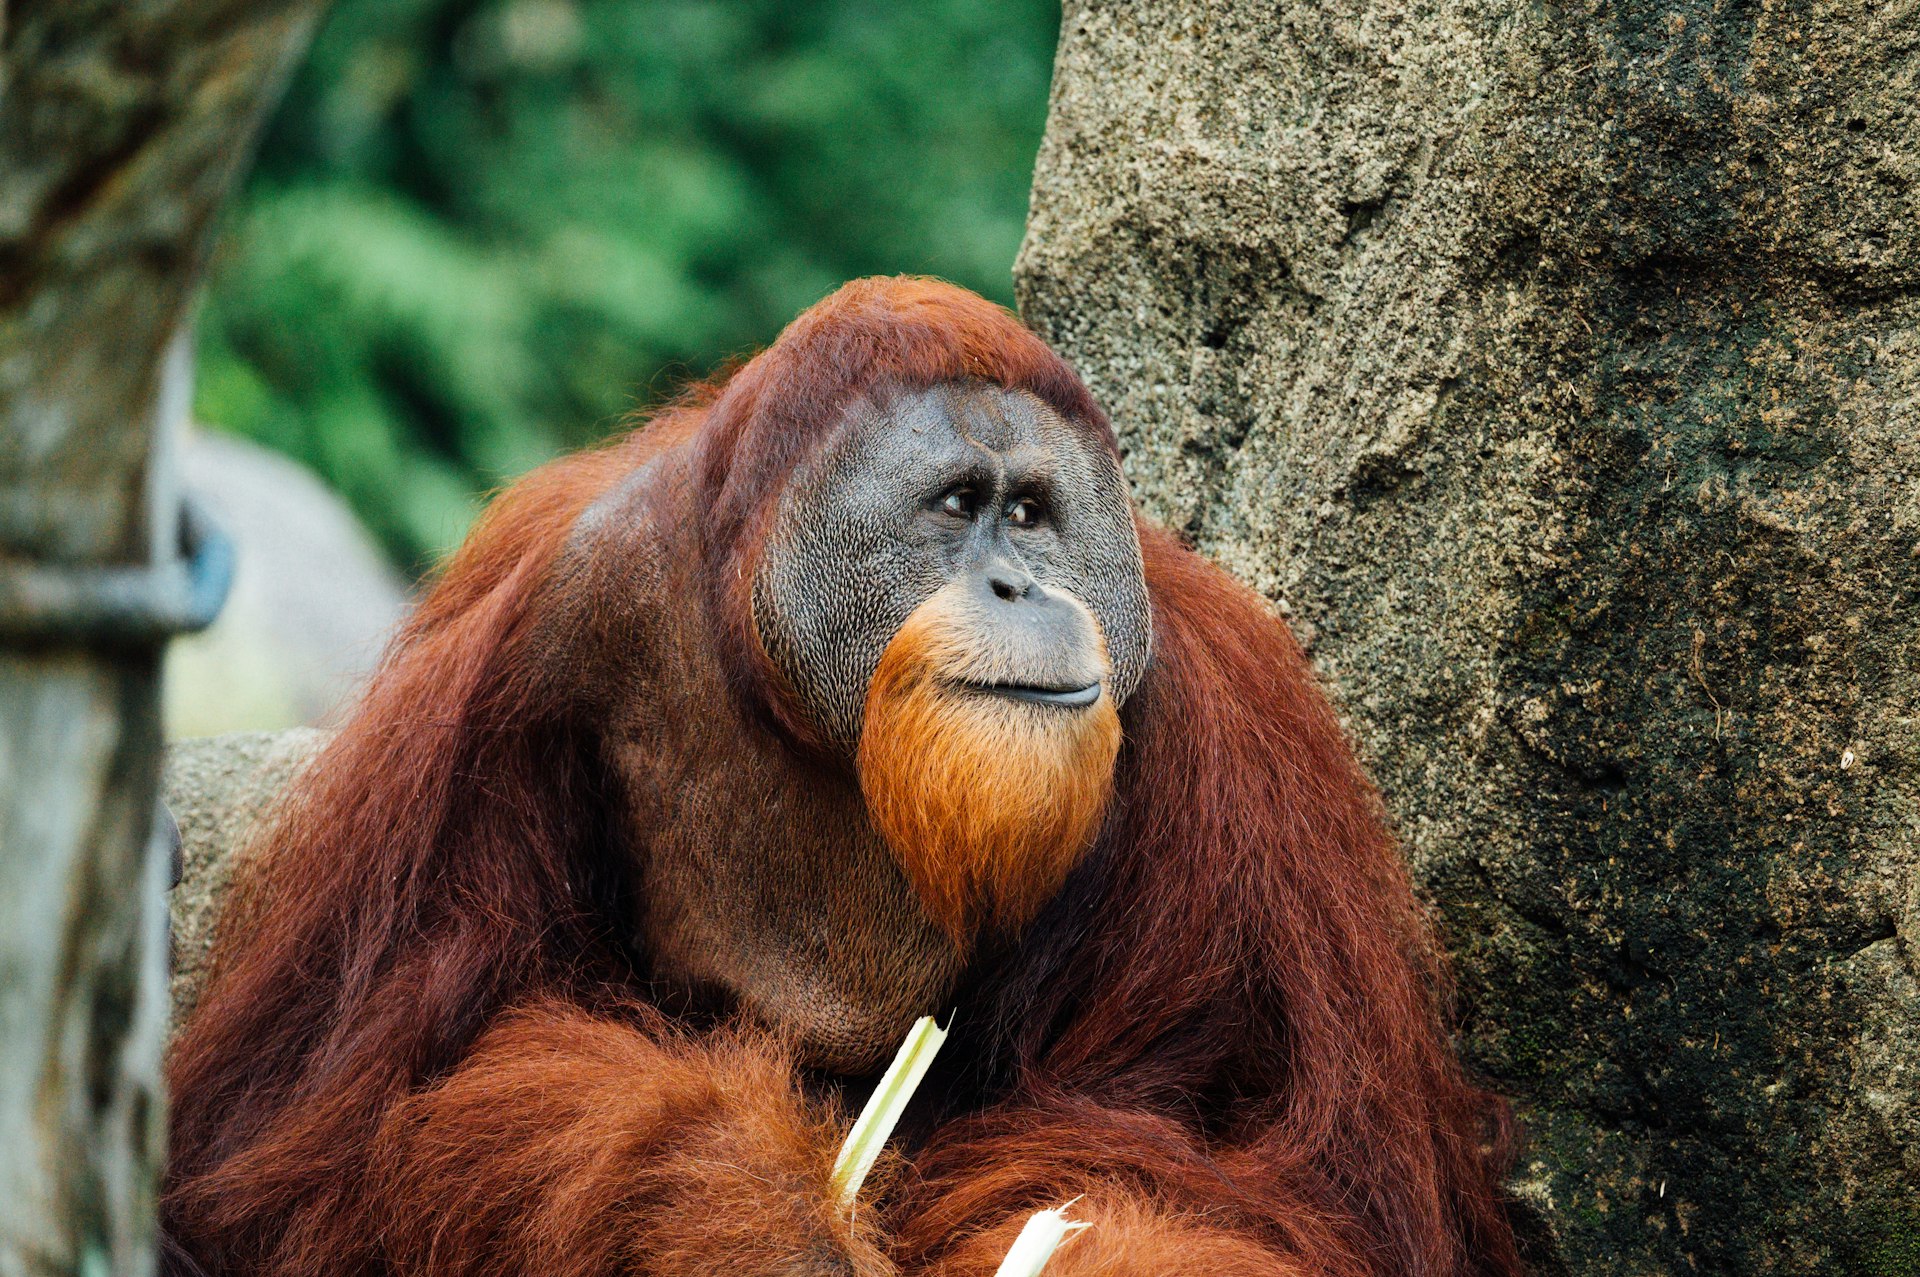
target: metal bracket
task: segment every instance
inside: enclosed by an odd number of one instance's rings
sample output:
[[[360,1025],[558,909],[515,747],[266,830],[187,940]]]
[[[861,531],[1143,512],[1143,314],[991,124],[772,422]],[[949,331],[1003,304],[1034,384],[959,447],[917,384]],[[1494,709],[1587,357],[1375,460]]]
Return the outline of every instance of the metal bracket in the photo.
[[[0,567],[0,642],[11,644],[62,644],[93,647],[153,645],[172,635],[202,630],[216,618],[231,586],[235,557],[231,542],[197,499],[189,493],[181,502],[180,556],[150,567],[73,568],[35,565]]]

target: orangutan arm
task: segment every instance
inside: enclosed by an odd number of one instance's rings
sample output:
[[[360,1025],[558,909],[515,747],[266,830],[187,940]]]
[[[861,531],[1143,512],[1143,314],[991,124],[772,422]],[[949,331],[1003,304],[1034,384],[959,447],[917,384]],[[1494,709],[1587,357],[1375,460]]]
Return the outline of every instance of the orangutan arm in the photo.
[[[1032,1211],[1078,1199],[1068,1214],[1094,1226],[1067,1239],[1046,1268],[1046,1277],[1336,1277],[1369,1271],[1311,1209],[1290,1206],[1266,1177],[1247,1176],[1240,1155],[1225,1149],[1208,1151],[1182,1126],[1159,1116],[1076,1103],[1053,1110],[1001,1111],[938,1134],[917,1162],[917,1184],[897,1209],[897,1255],[905,1272],[928,1277],[990,1277]],[[1269,1187],[1250,1193],[1247,1183],[1266,1178]]]
[[[1070,1211],[1071,1219],[1089,1221],[1093,1227],[1066,1238],[1045,1268],[1045,1277],[1251,1277],[1307,1277],[1317,1270],[1282,1256],[1258,1242],[1206,1223],[1203,1217],[1181,1213],[1117,1186],[1093,1187]],[[968,1233],[930,1265],[918,1270],[928,1277],[991,1277],[1030,1215],[1022,1210],[983,1230]]]
[[[630,1027],[558,1006],[513,1013],[485,1033],[461,1068],[437,1085],[404,1101],[383,1123],[373,1162],[386,1217],[376,1222],[393,1271],[408,1277],[461,1277],[537,1273],[544,1277],[601,1277],[606,1274],[749,1277],[877,1277],[894,1272],[866,1228],[851,1225],[832,1203],[827,1183],[842,1132],[800,1097],[789,1062],[767,1044],[736,1036],[662,1045]]]

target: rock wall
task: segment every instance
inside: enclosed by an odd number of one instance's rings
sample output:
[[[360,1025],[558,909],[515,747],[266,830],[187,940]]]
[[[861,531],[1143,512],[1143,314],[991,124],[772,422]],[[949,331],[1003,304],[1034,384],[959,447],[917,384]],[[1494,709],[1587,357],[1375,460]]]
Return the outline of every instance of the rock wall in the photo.
[[[328,734],[308,727],[272,732],[236,733],[181,742],[168,749],[162,796],[177,822],[180,836],[180,880],[169,893],[170,933],[170,992],[175,1026],[184,1021],[196,1004],[206,976],[214,932],[234,872],[251,839],[295,774],[326,742]]]
[[[1018,282],[1025,316],[1077,365],[1113,414],[1143,503],[1273,600],[1306,643],[1380,784],[1457,963],[1464,1054],[1522,1106],[1532,1134],[1519,1179],[1544,1228],[1542,1270],[1589,1274],[1920,1273],[1920,487],[1920,5],[1859,0],[1417,4],[1402,0],[1069,2]]]

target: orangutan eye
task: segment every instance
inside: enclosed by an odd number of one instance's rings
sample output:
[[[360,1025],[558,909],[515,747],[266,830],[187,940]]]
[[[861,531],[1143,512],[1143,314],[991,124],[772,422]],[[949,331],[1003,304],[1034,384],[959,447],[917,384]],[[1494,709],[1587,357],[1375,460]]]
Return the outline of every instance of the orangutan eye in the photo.
[[[1014,500],[1006,509],[1005,516],[1009,523],[1018,527],[1028,527],[1040,521],[1041,513],[1038,503],[1028,497]]]
[[[958,518],[971,520],[977,507],[977,497],[971,488],[957,488],[947,493],[942,500],[940,507],[943,513]]]

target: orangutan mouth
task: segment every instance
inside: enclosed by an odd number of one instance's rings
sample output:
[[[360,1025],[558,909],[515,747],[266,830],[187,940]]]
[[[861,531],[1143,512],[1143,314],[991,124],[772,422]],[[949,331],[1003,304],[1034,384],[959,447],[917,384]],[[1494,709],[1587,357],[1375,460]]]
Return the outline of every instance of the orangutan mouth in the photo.
[[[998,683],[988,684],[970,683],[965,685],[970,691],[1036,704],[1065,708],[1084,708],[1092,705],[1101,697],[1102,683],[1095,681],[1084,686],[1064,688],[1012,683]]]

